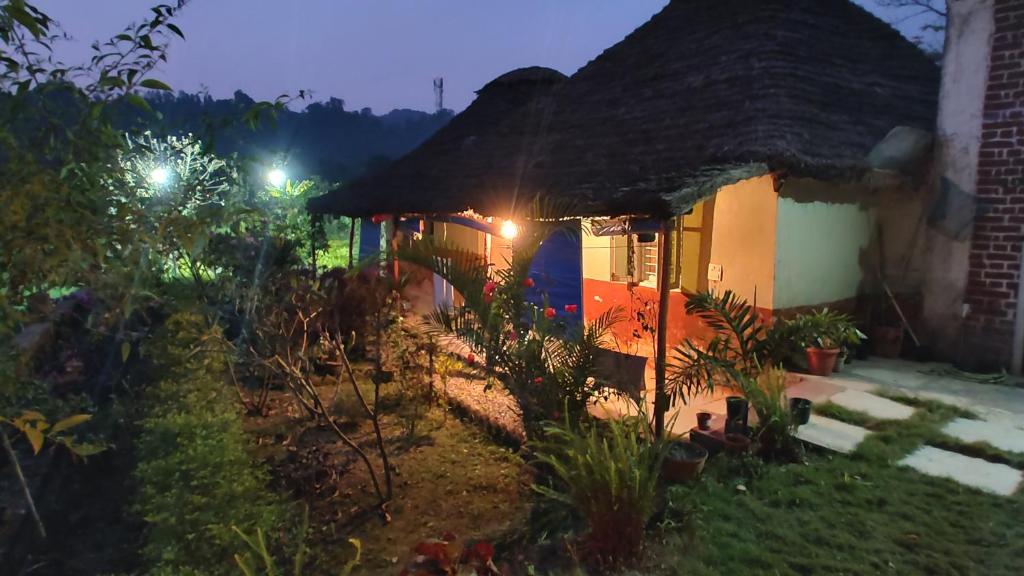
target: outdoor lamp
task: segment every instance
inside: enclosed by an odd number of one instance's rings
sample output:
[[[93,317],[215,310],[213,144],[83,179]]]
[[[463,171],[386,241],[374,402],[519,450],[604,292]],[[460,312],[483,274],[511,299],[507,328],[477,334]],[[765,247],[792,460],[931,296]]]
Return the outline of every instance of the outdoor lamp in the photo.
[[[267,173],[267,182],[272,186],[279,188],[285,184],[287,177],[284,171],[279,168],[274,168]]]
[[[519,228],[513,221],[509,220],[505,220],[501,225],[500,230],[500,235],[507,240],[514,240],[517,236],[519,232]]]
[[[149,178],[152,183],[159,185],[164,185],[169,181],[170,173],[166,167],[162,166],[157,166],[149,173]]]

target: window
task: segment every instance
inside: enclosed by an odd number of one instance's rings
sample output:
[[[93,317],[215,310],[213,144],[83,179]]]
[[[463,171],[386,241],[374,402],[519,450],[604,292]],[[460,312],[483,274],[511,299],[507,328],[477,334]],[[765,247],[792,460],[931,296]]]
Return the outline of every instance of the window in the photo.
[[[658,279],[658,254],[660,239],[652,242],[640,242],[637,235],[619,235],[610,237],[612,258],[611,267],[611,280],[619,282],[635,282],[645,285],[656,286]]]
[[[707,270],[710,262],[711,240],[711,231],[714,208],[714,199],[712,198],[695,205],[689,213],[676,219],[671,258],[672,269],[670,271],[671,287],[680,289],[686,292],[696,292],[708,289]]]

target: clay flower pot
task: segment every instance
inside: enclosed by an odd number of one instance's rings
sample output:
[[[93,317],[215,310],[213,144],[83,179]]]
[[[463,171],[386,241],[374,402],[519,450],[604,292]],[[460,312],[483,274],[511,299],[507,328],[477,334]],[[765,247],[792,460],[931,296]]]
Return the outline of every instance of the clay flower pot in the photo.
[[[834,369],[840,350],[837,348],[826,349],[811,347],[806,349],[806,355],[809,373],[814,375],[827,377],[831,375]]]
[[[671,483],[678,483],[696,479],[700,474],[708,456],[707,450],[699,444],[687,441],[672,442],[662,465],[662,476],[665,481]]]

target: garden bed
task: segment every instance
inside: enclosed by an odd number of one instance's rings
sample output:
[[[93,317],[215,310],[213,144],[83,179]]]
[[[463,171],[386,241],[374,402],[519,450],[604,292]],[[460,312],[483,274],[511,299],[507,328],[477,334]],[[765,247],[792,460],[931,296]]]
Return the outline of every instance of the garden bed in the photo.
[[[390,523],[382,522],[367,471],[332,433],[301,416],[288,392],[272,392],[267,416],[247,416],[246,427],[256,440],[256,454],[269,463],[276,488],[310,507],[311,543],[318,569],[310,573],[334,573],[350,559],[353,551],[347,540],[354,537],[362,543],[362,559],[356,574],[397,574],[419,541],[451,532],[463,538],[495,540],[525,524],[533,500],[522,459],[474,426],[435,406],[426,407],[417,415],[408,396],[401,395],[397,385],[384,385],[382,392],[382,429],[394,473],[394,498],[388,508]],[[345,382],[337,389],[332,378],[324,378],[319,388],[325,400],[336,397],[333,412],[347,434],[370,455],[375,466],[380,470],[371,423],[360,414],[350,385]],[[369,398],[373,388],[361,367],[356,365],[356,375]]]

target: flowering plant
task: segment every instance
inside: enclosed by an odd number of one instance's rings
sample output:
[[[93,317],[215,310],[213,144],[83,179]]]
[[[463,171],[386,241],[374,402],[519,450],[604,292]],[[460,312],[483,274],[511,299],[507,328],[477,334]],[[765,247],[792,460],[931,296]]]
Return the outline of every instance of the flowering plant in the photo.
[[[594,379],[598,349],[605,343],[611,326],[622,313],[616,308],[587,323],[565,320],[579,312],[578,304],[566,305],[562,314],[552,307],[543,292],[539,303],[527,301],[526,291],[536,285],[529,275],[530,265],[542,240],[563,225],[536,222],[517,238],[511,258],[501,267],[491,266],[475,252],[451,245],[438,246],[429,239],[423,239],[400,251],[399,258],[427,267],[448,281],[463,297],[464,305],[453,308],[441,306],[429,315],[428,320],[436,330],[453,335],[467,345],[486,368],[494,371],[517,401],[523,413],[528,435],[537,430],[540,422],[563,410],[573,417],[580,417],[599,388]]]

